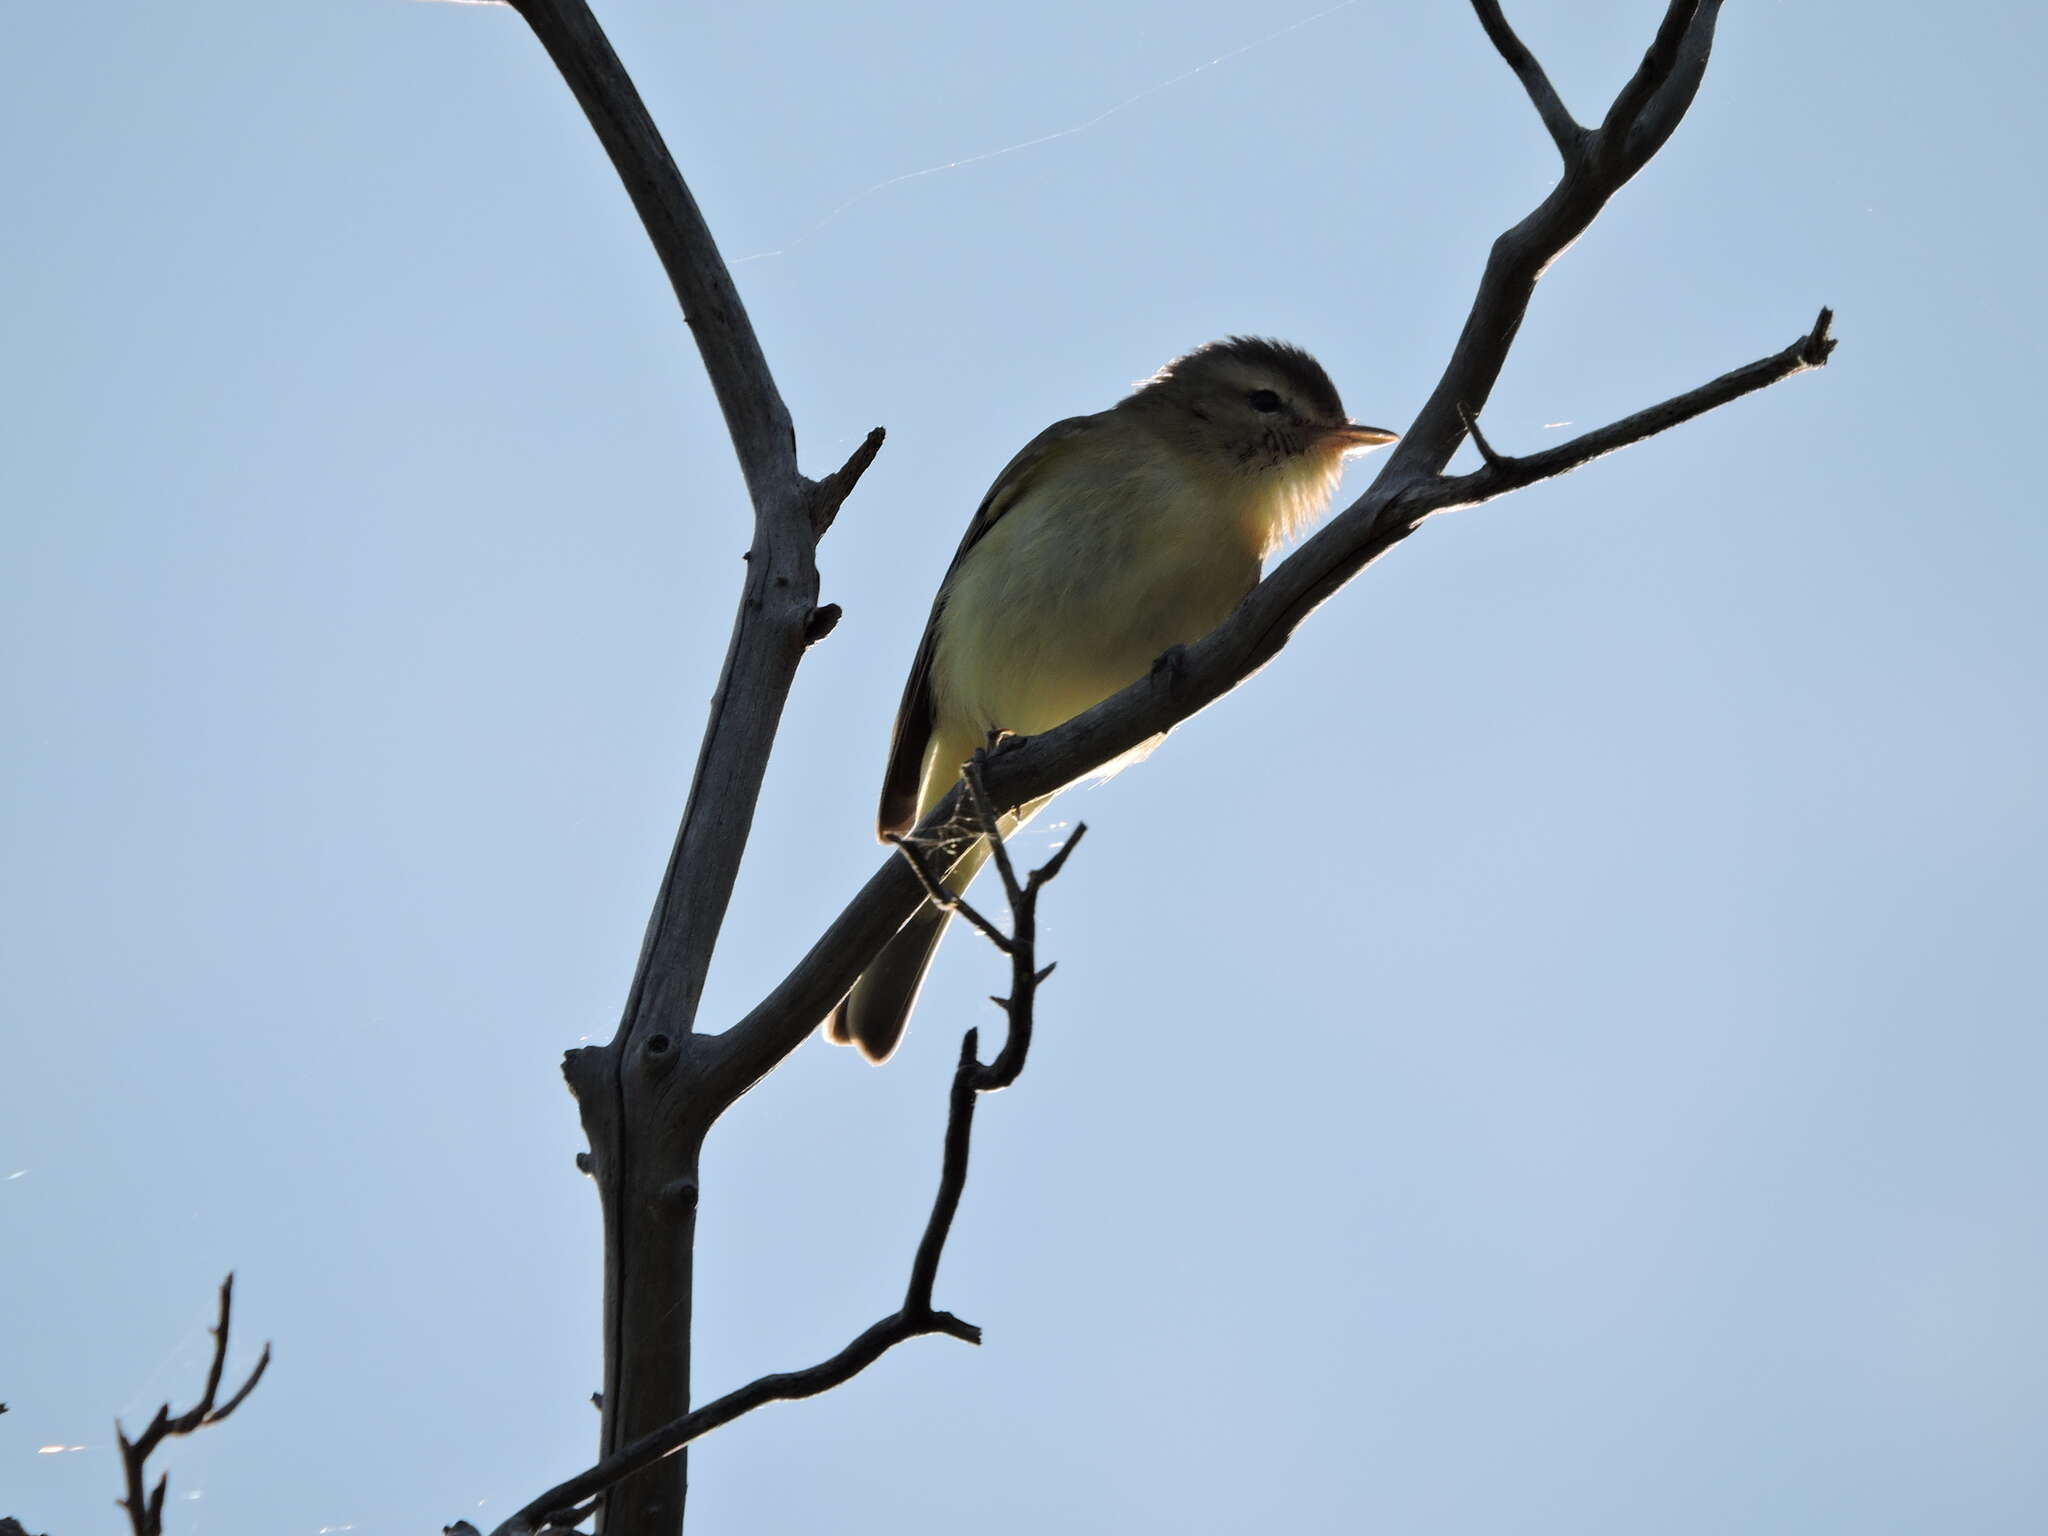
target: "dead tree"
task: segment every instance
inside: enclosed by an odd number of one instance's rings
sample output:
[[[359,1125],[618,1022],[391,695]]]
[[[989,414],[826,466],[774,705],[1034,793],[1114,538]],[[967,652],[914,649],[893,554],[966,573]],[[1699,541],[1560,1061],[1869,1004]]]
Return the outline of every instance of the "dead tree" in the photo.
[[[675,1536],[684,1521],[686,1443],[755,1404],[835,1385],[899,1340],[934,1331],[971,1339],[975,1330],[931,1306],[931,1280],[960,1175],[973,1096],[1003,1070],[975,1065],[971,1035],[955,1083],[945,1179],[903,1309],[813,1370],[759,1381],[692,1413],[689,1382],[693,1243],[702,1144],[721,1114],[806,1038],[927,894],[929,875],[906,858],[887,858],[799,962],[741,1019],[703,1030],[697,1012],[783,708],[805,650],[831,630],[839,611],[820,602],[816,546],[882,443],[878,428],[842,466],[816,480],[799,471],[794,428],[716,244],[638,94],[583,0],[512,0],[582,106],[634,202],[695,337],[739,459],[752,505],[753,535],[737,616],[681,822],[616,1034],[607,1044],[569,1052],[564,1066],[590,1145],[582,1164],[598,1185],[605,1231],[603,1450],[597,1466],[535,1500],[498,1530],[504,1536],[570,1525],[600,1509],[608,1536]],[[1668,139],[1694,99],[1709,58],[1720,0],[1670,0],[1647,51],[1596,127],[1577,122],[1493,0],[1471,0],[1481,26],[1526,90],[1563,163],[1559,181],[1538,206],[1495,241],[1464,327],[1436,386],[1368,489],[1270,572],[1225,624],[1166,667],[1071,721],[988,761],[967,817],[990,816],[1049,793],[1214,702],[1274,656],[1313,609],[1434,514],[1474,506],[1558,475],[1828,360],[1830,312],[1790,345],[1674,398],[1535,454],[1503,453],[1481,435],[1479,421],[1539,278]],[[959,788],[915,834],[940,841],[963,811]],[[1037,885],[1005,873],[1019,926]],[[1478,468],[1453,475],[1447,466],[1467,436],[1480,455]],[[1029,1006],[1029,948],[1012,1000]]]

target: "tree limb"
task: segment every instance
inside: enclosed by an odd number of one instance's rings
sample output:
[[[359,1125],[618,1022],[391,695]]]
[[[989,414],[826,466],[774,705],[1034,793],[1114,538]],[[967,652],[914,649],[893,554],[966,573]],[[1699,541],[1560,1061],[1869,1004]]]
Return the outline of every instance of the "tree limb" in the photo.
[[[1508,23],[1497,0],[1472,0],[1475,12],[1490,41],[1521,82],[1564,161],[1569,166],[1581,156],[1588,131],[1571,116],[1542,67]]]
[[[166,1439],[190,1434],[228,1418],[250,1394],[265,1373],[272,1354],[267,1341],[251,1374],[226,1402],[215,1406],[229,1345],[234,1276],[230,1273],[220,1287],[217,1321],[210,1331],[215,1343],[201,1399],[187,1411],[173,1416],[168,1403],[163,1404],[141,1434],[131,1443],[117,1419],[116,1434],[124,1465],[126,1496],[120,1503],[128,1514],[134,1536],[161,1536],[163,1509],[169,1474],[160,1474],[153,1489],[144,1493],[148,1459]]]
[[[617,171],[677,295],[723,414],[755,506],[778,504],[800,485],[793,426],[736,288],[707,225],[629,75],[584,0],[512,0],[577,99]]]
[[[1502,456],[1480,437],[1476,418],[1469,427],[1485,462],[1482,469],[1470,475],[1444,478],[1424,500],[1448,498],[1431,512],[1475,505],[1550,478],[1554,478],[1690,420],[1713,409],[1808,370],[1825,366],[1837,343],[1831,333],[1832,310],[1823,307],[1813,329],[1781,351],[1738,368],[1696,388],[1543,451],[1525,456]]]
[[[760,784],[818,595],[814,546],[881,446],[882,432],[873,432],[839,470],[814,483],[799,472],[793,425],[728,268],[689,189],[631,80],[584,0],[512,0],[567,83],[616,168],[680,302],[728,428],[756,516],[747,581],[673,853],[651,916],[627,1010],[627,1031],[642,1009],[659,1013],[671,1031],[689,1029],[750,829]]]
[[[989,924],[988,937],[1013,962],[1012,996],[995,1000],[1009,1019],[1005,1045],[993,1064],[978,1061],[978,1030],[965,1032],[950,1089],[939,1186],[912,1264],[902,1306],[855,1337],[835,1355],[808,1368],[764,1376],[644,1435],[533,1500],[496,1527],[490,1536],[543,1536],[548,1527],[570,1527],[575,1509],[721,1426],[770,1403],[808,1398],[842,1385],[900,1343],[935,1333],[979,1345],[981,1329],[932,1304],[936,1277],[968,1176],[974,1113],[979,1095],[1011,1085],[1024,1068],[1037,990],[1054,968],[1035,966],[1035,905],[1043,887],[1058,875],[1086,828],[1080,826],[1048,863],[1020,882],[1006,856],[998,860],[1013,922],[1008,935]],[[970,807],[973,827],[1002,848],[1000,820],[986,794],[974,794]],[[963,905],[932,876],[920,850],[905,842],[898,851],[952,905]],[[979,784],[979,756],[967,772],[970,785]]]
[[[1823,364],[1832,345],[1825,321],[1794,347],[1606,428],[1502,468],[1492,461],[1474,476],[1446,476],[1449,460],[1486,403],[1543,271],[1578,239],[1614,194],[1667,138],[1692,99],[1707,62],[1719,0],[1673,0],[1644,61],[1560,181],[1537,207],[1495,241],[1463,329],[1435,388],[1368,489],[1273,569],[1218,629],[1187,649],[1172,680],[1150,675],[1079,716],[987,761],[986,790],[999,810],[1049,794],[1200,711],[1271,661],[1311,612],[1433,513],[1483,501],[1568,470],[1763,386]],[[707,1040],[711,1072],[723,1091],[742,1091],[779,1062],[842,995],[925,896],[917,878],[892,858],[870,878],[786,977],[732,1028]],[[1503,21],[1490,26],[1488,0],[1473,0],[1481,21],[1527,86],[1523,48]],[[924,837],[956,816],[962,791],[956,788],[911,835]],[[1619,155],[1605,148],[1634,134]]]

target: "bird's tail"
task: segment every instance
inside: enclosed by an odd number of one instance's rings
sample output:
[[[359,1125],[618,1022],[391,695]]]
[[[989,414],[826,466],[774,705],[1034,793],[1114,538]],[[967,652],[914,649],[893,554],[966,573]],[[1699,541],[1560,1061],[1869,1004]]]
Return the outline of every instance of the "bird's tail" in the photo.
[[[827,1037],[836,1043],[856,1045],[868,1060],[878,1064],[887,1059],[900,1041],[930,965],[951,917],[951,913],[926,901],[886,945],[826,1022]],[[962,854],[945,882],[949,890],[964,891],[989,856],[988,842],[984,837]]]
[[[951,914],[926,901],[886,945],[826,1021],[825,1032],[833,1043],[856,1045],[869,1061],[879,1064],[890,1056],[900,1041]],[[991,854],[987,838],[979,839],[959,856],[944,882],[949,890],[963,893]],[[1001,818],[1000,825],[1006,839],[1046,802],[1042,799]]]

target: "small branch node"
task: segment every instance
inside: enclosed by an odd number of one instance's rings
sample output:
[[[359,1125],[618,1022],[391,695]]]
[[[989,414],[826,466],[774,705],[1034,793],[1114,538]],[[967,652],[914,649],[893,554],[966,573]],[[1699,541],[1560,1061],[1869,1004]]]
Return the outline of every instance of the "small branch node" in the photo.
[[[841,507],[875,459],[886,437],[885,429],[878,427],[870,432],[839,469],[812,483],[811,494],[811,521],[815,537],[820,538],[829,530]]]
[[[829,635],[837,626],[843,615],[842,607],[835,603],[827,603],[812,609],[806,618],[803,639],[806,648],[814,645]]]
[[[1831,331],[1834,315],[1831,307],[1823,307],[1820,311],[1815,325],[1802,342],[1799,354],[1801,362],[1810,369],[1826,366],[1837,344],[1837,339],[1832,336]]]
[[[1823,310],[1813,330],[1782,350],[1724,374],[1696,388],[1537,453],[1513,458],[1494,455],[1485,469],[1465,476],[1440,479],[1419,498],[1422,517],[1455,507],[1471,506],[1570,472],[1602,456],[1626,448],[1758,390],[1823,365],[1834,347],[1831,311]]]
[[[1494,449],[1481,430],[1476,414],[1461,403],[1457,408],[1459,417],[1480,456],[1488,467],[1500,470],[1511,470],[1517,461],[1510,456],[1500,454]]]

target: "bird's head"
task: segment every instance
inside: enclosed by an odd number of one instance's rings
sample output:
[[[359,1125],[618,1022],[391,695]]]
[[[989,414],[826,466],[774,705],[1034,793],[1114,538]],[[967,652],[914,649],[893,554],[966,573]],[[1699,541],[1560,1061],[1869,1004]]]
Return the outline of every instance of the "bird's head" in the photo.
[[[1320,517],[1336,489],[1345,456],[1394,442],[1398,434],[1350,421],[1329,375],[1311,355],[1294,345],[1262,338],[1233,337],[1203,346],[1167,364],[1118,407],[1139,416],[1172,445],[1199,477],[1230,482],[1256,545],[1267,554]]]
[[[1168,363],[1123,404],[1153,419],[1178,445],[1238,474],[1254,474],[1300,468],[1304,458],[1333,469],[1344,456],[1394,442],[1398,434],[1350,421],[1329,375],[1309,353],[1293,345],[1263,338],[1233,337],[1198,348]]]

